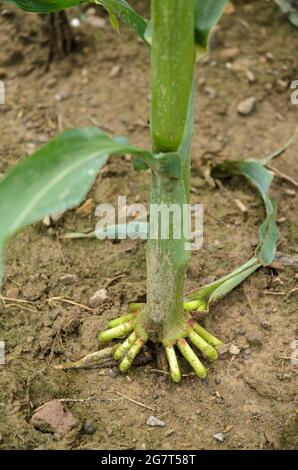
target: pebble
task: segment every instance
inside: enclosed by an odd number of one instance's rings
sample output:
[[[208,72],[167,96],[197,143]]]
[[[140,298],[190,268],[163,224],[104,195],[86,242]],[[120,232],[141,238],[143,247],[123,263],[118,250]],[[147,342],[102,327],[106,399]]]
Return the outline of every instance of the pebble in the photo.
[[[228,47],[230,48],[226,48],[221,51],[220,54],[221,57],[226,60],[231,60],[238,56],[240,52],[241,52],[239,47]]]
[[[62,275],[59,279],[60,282],[65,285],[70,285],[77,282],[78,280],[78,276],[75,274],[64,274],[66,275]]]
[[[80,19],[78,18],[72,18],[70,22],[71,26],[74,28],[78,28],[81,24]]]
[[[166,423],[153,416],[151,416],[147,419],[146,423],[148,426],[155,427],[164,427]]]
[[[262,346],[263,342],[262,340],[262,336],[258,331],[254,330],[250,332],[246,335],[247,340],[251,345],[256,346]]]
[[[53,89],[57,84],[58,83],[56,78],[53,77],[46,82],[46,87],[49,89]]]
[[[206,378],[204,378],[203,380],[202,378],[202,383],[204,386],[208,386],[209,382],[210,381]]]
[[[43,406],[36,410],[31,419],[31,424],[37,429],[42,432],[55,434],[57,436],[62,436],[73,429],[78,426],[79,422],[78,418],[74,415],[70,409],[66,407],[63,403],[58,400],[54,400],[44,404]]]
[[[234,344],[233,343],[230,347],[229,351],[231,355],[239,355],[240,351],[240,348]]]
[[[255,76],[253,72],[249,70],[246,70],[246,77],[249,82],[250,83],[254,83],[256,80]]]
[[[263,320],[262,322],[261,320],[261,325],[264,329],[269,330],[271,329],[271,323],[267,320]]]
[[[218,386],[221,382],[221,379],[219,377],[215,377],[215,382]]]
[[[99,307],[108,297],[107,292],[108,291],[104,288],[99,290],[89,299],[89,304],[91,308],[95,308]]]
[[[112,368],[114,369],[110,369],[109,372],[109,376],[112,378],[116,378],[118,376],[118,372],[116,368]]]
[[[256,102],[256,98],[253,96],[250,97],[242,101],[238,104],[237,109],[238,113],[243,116],[247,116],[251,114],[255,108]]]
[[[115,65],[111,70],[109,73],[108,77],[110,78],[114,78],[115,77],[119,74],[121,70],[121,66],[119,65]]]
[[[91,435],[95,433],[96,432],[96,428],[92,421],[88,420],[87,419],[84,423],[83,428],[83,432],[86,434]]]
[[[217,433],[213,435],[213,438],[217,441],[223,443],[225,439],[225,437],[223,433]]]
[[[243,316],[247,315],[246,314],[246,310],[245,309],[241,309],[240,311],[240,315]]]
[[[292,197],[295,197],[296,193],[297,192],[293,189],[286,188],[284,191],[285,194]]]
[[[244,326],[240,326],[237,332],[237,333],[242,336],[245,335],[246,331],[245,327]]]
[[[6,294],[7,297],[13,299],[17,299],[19,295],[20,289],[16,287],[12,287],[9,289],[8,290]]]

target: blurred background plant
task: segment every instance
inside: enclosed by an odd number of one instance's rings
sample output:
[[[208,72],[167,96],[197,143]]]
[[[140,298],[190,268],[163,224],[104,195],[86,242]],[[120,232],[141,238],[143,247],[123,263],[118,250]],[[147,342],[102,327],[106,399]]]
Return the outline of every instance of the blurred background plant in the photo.
[[[279,6],[283,13],[285,13],[288,17],[290,21],[294,26],[298,27],[298,0],[275,0],[278,6]]]

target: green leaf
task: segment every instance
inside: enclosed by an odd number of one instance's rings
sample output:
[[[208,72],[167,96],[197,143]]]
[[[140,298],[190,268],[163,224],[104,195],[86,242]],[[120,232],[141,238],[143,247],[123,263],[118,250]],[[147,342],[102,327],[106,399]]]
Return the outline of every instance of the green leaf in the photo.
[[[110,155],[122,155],[129,152],[149,162],[153,157],[151,153],[133,148],[125,138],[111,138],[96,128],[88,128],[80,130],[75,129],[66,131],[24,160],[18,165],[6,176],[0,180],[0,218],[1,222],[0,233],[0,252],[9,238],[26,226],[42,219],[47,215],[67,210],[76,206],[83,200],[95,179],[97,173],[103,166]]]
[[[270,160],[280,154],[287,149],[291,141],[276,152],[263,160],[231,161],[226,161],[216,166],[213,170],[220,173],[224,172],[230,175],[236,175],[246,177],[250,183],[254,185],[258,190],[263,199],[266,210],[266,217],[259,229],[259,235],[260,241],[253,258],[226,276],[208,285],[204,286],[187,296],[190,301],[190,308],[194,310],[204,311],[208,311],[210,304],[220,299],[241,283],[260,267],[269,265],[273,262],[275,255],[277,242],[280,236],[279,230],[276,224],[276,208],[269,196],[269,191],[273,178],[272,173],[264,167]]]
[[[111,22],[114,28],[119,32],[119,25],[116,16],[120,17],[125,22],[139,35],[146,44],[148,44],[145,38],[145,34],[148,24],[148,22],[140,15],[124,0],[91,0],[91,3],[95,3],[104,7],[109,13]],[[83,0],[4,0],[4,3],[8,3],[13,4],[25,11],[31,12],[44,13],[54,12],[72,7],[81,3],[87,3]]]
[[[94,0],[94,2],[98,4],[103,6],[109,13],[111,18],[111,13],[119,17],[131,27],[146,44],[145,34],[148,24],[148,22],[141,16],[124,0]]]
[[[196,301],[197,305],[194,306],[196,310],[201,311],[208,311],[211,303],[217,301],[228,293],[241,283],[247,278],[254,272],[262,266],[255,257],[245,263],[241,266],[222,278],[210,284],[206,285],[195,291],[186,296],[191,301]]]
[[[219,20],[223,12],[228,0],[195,0],[195,7],[196,11],[195,22],[195,38],[196,42],[202,50],[206,52],[208,48],[208,41],[209,35],[212,29]]]
[[[8,3],[13,4],[25,11],[32,12],[44,13],[48,13],[57,11],[69,8],[84,2],[84,0],[4,0],[4,3]]]
[[[275,0],[275,1],[279,6],[282,12],[286,14],[288,17],[291,23],[298,28],[298,6],[297,2],[295,7],[295,2],[291,0]]]
[[[237,175],[246,177],[258,190],[263,199],[266,210],[266,218],[259,230],[259,234],[260,242],[256,250],[256,254],[261,264],[265,266],[271,264],[275,255],[277,242],[280,236],[279,230],[276,223],[276,209],[269,196],[269,191],[273,178],[273,174],[262,165],[267,162],[267,158],[262,161],[253,160],[241,161],[226,161],[221,164],[216,166],[214,169],[226,172],[231,175]]]

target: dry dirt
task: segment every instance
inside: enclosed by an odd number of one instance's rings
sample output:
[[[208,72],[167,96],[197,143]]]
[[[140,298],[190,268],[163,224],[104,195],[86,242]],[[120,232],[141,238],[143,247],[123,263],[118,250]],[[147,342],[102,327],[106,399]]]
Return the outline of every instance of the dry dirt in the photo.
[[[146,291],[145,246],[141,241],[102,242],[95,240],[62,241],[58,236],[66,232],[93,229],[96,220],[92,214],[85,218],[70,210],[53,228],[38,224],[25,230],[10,243],[6,252],[6,277],[1,294],[8,297],[18,294],[18,300],[26,300],[31,303],[9,302],[0,309],[0,339],[6,341],[6,365],[0,367],[0,447],[7,449],[261,449],[297,447],[297,404],[295,409],[297,370],[289,359],[292,352],[290,345],[297,335],[298,276],[293,270],[262,269],[212,309],[201,323],[227,343],[239,345],[242,353],[233,357],[228,353],[209,367],[208,381],[204,383],[189,375],[178,386],[156,370],[155,362],[135,368],[126,377],[104,369],[62,372],[53,369],[54,364],[79,357],[98,348],[96,333],[106,325],[107,320],[125,311],[128,302],[145,300]],[[297,122],[298,108],[290,102],[290,82],[298,78],[297,44],[298,30],[291,26],[271,1],[235,1],[236,12],[224,16],[212,40],[210,59],[197,67],[197,112],[192,171],[192,201],[204,203],[204,248],[193,254],[188,273],[187,290],[228,272],[251,256],[257,239],[257,230],[263,216],[263,205],[257,194],[240,179],[226,180],[221,187],[211,188],[203,177],[202,168],[210,159],[217,160],[264,156],[278,148],[290,138]],[[136,145],[149,145],[148,123],[150,78],[148,50],[123,26],[121,37],[107,24],[107,28],[93,28],[85,24],[76,32],[79,47],[76,53],[63,61],[55,61],[48,72],[44,72],[48,50],[47,42],[41,31],[40,17],[23,14],[2,6],[0,12],[0,77],[6,84],[6,104],[0,107],[0,173],[4,173],[22,158],[66,127],[97,125],[110,132],[126,136]],[[129,160],[112,158],[97,180],[89,196],[96,202],[115,202],[117,194],[126,195],[129,202],[149,201],[149,175],[133,174]],[[70,400],[68,404],[83,422],[90,419],[96,428],[96,433],[73,432],[63,439],[36,431],[30,423],[33,410],[48,401],[62,398]],[[278,250],[293,256],[298,255],[297,187],[276,177],[271,194],[279,204],[278,219],[282,234]],[[66,297],[84,305],[95,291],[112,281],[106,290],[112,300],[95,313],[62,302],[48,303],[52,297]],[[298,182],[298,138],[287,152],[273,164]],[[256,98],[256,110],[246,118],[237,114],[238,103],[251,95]],[[262,335],[262,345],[247,347],[246,334],[255,330]],[[145,422],[151,414],[166,422],[165,428],[150,428]],[[77,281],[67,286],[60,281],[63,274],[77,274]],[[248,218],[244,219],[235,202],[237,197],[248,207]],[[143,403],[153,411],[121,398],[116,392]],[[147,2],[133,2],[143,14],[148,14]],[[225,436],[224,443],[218,443],[212,436],[221,431]],[[256,81],[248,83],[247,70],[253,72]]]

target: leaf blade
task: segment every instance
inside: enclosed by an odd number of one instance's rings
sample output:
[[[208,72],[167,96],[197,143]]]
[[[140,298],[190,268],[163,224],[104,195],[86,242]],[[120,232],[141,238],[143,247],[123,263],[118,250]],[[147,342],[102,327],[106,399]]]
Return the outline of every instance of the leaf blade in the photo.
[[[196,42],[202,50],[206,52],[208,48],[208,41],[209,35],[212,29],[219,20],[223,12],[228,0],[195,0],[195,38]]]
[[[25,11],[30,12],[45,13],[49,13],[54,12],[72,7],[84,2],[86,0],[4,0],[4,3],[8,3],[13,4],[19,8]]]
[[[67,130],[20,163],[0,181],[0,252],[8,240],[17,232],[26,226],[42,219],[49,214],[65,211],[78,205],[84,198],[95,179],[98,172],[107,161],[110,155],[121,155],[129,153],[142,157],[148,162],[154,156],[149,152],[139,150],[132,146],[123,138],[111,138],[96,128]]]

